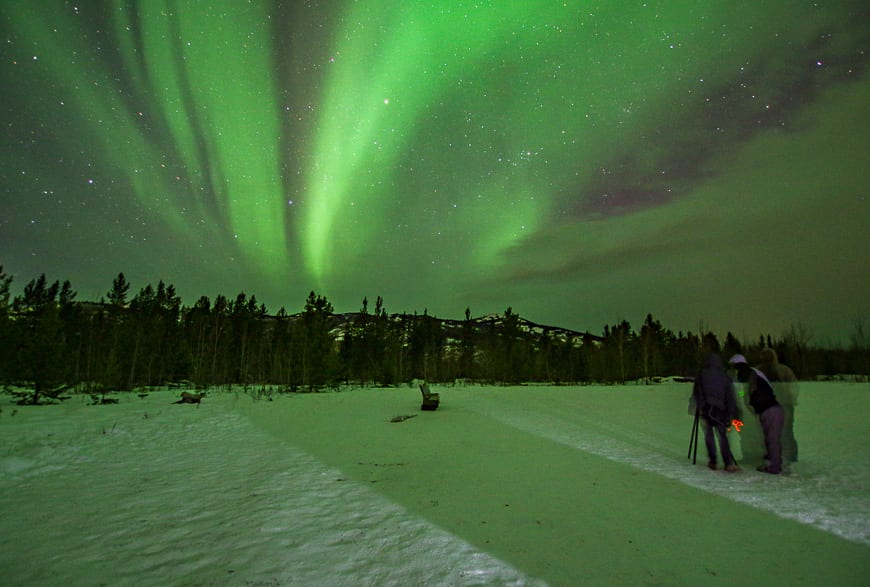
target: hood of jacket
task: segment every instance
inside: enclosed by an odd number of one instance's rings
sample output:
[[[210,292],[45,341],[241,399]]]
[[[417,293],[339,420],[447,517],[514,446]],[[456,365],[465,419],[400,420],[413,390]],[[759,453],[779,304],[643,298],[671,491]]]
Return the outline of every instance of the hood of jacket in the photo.
[[[709,353],[705,358],[703,368],[706,370],[714,370],[718,369],[720,370],[724,370],[724,363],[722,359],[719,354],[715,353]]]

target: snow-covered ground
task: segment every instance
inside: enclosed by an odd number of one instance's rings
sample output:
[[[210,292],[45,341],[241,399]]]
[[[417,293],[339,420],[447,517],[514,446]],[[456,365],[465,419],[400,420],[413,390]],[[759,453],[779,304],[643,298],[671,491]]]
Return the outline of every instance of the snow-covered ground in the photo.
[[[200,405],[172,405],[179,393],[118,394],[118,405],[90,405],[90,398],[77,396],[57,406],[15,406],[9,396],[0,397],[0,581],[5,585],[548,585],[866,585],[870,570],[870,464],[866,428],[870,410],[870,384],[803,383],[796,427],[802,457],[789,476],[757,474],[751,462],[738,474],[708,471],[702,442],[696,467],[686,458],[692,422],[685,409],[691,385],[592,387],[438,388],[443,404],[437,412],[419,412],[420,393],[414,388],[352,390],[339,393],[285,395],[257,402],[240,392],[211,392]]]

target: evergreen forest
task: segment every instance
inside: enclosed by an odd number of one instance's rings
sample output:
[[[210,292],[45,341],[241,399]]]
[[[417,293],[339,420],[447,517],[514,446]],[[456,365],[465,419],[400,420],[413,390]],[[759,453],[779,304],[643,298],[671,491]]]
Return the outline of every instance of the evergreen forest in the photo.
[[[290,392],[314,391],[350,385],[390,387],[417,379],[437,383],[519,384],[529,382],[560,384],[654,382],[666,377],[692,378],[707,352],[719,352],[726,358],[739,351],[753,360],[764,346],[775,348],[782,362],[791,366],[802,380],[848,375],[865,379],[870,371],[870,331],[860,319],[854,323],[848,346],[835,348],[813,346],[812,334],[798,324],[776,338],[761,333],[755,341],[739,341],[729,332],[721,342],[713,332],[672,332],[649,314],[638,330],[626,321],[604,326],[600,335],[531,323],[508,308],[503,313],[475,318],[467,308],[463,319],[443,319],[427,314],[389,314],[379,296],[372,309],[365,297],[358,312],[337,315],[326,297],[311,291],[299,312],[290,314],[283,308],[273,315],[252,295],[203,297],[186,306],[170,284],[146,285],[133,295],[124,273],[120,273],[99,301],[78,301],[69,281],[49,281],[44,274],[26,284],[21,295],[11,296],[12,278],[0,269],[0,384],[28,389],[27,402],[36,404],[69,390],[95,395],[174,384],[204,388],[212,386],[268,386]]]

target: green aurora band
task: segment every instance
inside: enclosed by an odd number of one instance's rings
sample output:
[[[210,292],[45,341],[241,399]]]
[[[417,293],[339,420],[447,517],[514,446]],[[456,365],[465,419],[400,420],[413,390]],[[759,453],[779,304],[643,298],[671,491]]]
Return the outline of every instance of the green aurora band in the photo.
[[[410,240],[421,244],[417,250],[434,251],[450,271],[460,264],[467,273],[498,270],[516,247],[542,227],[559,227],[563,215],[572,216],[572,200],[596,183],[596,176],[613,173],[612,163],[630,161],[635,188],[668,194],[681,190],[679,173],[662,183],[661,177],[675,164],[662,152],[672,148],[687,156],[709,141],[701,95],[729,84],[746,65],[746,55],[769,50],[753,31],[778,28],[779,13],[761,6],[742,6],[738,18],[755,24],[720,28],[720,22],[739,22],[725,3],[691,2],[666,3],[653,10],[645,3],[622,3],[616,8],[602,8],[595,3],[516,0],[504,2],[348,2],[335,36],[306,185],[308,204],[300,229],[306,266],[319,283],[328,282],[376,251],[383,257]],[[791,36],[805,37],[822,24],[808,7],[794,8],[788,24]],[[662,148],[662,111],[679,139]],[[401,217],[412,218],[416,232],[397,236],[391,227],[402,226]],[[774,97],[776,79],[769,92],[755,80],[759,101]],[[626,154],[623,145],[641,136],[644,149]]]
[[[355,295],[402,292],[406,304],[484,304],[549,296],[560,301],[601,278],[606,265],[624,271],[619,280],[663,271],[645,259],[712,207],[720,208],[734,163],[766,137],[804,157],[824,131],[812,128],[815,105],[829,114],[838,87],[855,94],[841,103],[860,102],[869,28],[859,23],[863,3],[761,2],[554,2],[549,0],[284,2],[219,0],[110,0],[81,4],[11,0],[1,8],[10,54],[4,79],[21,104],[33,97],[18,134],[39,126],[41,141],[5,166],[10,185],[35,166],[56,184],[81,182],[75,173],[93,173],[93,191],[64,192],[70,216],[96,224],[110,218],[111,245],[143,224],[142,239],[174,241],[160,251],[181,251],[176,269],[191,266],[217,283],[247,283],[285,304],[289,284],[318,289],[346,305]],[[746,166],[741,172],[764,197],[765,210],[791,204],[781,181]],[[116,209],[92,219],[93,202]],[[135,254],[130,238],[119,254]]]
[[[156,94],[160,116],[166,121],[187,175],[188,202],[201,207],[199,194],[210,193],[219,206],[220,216],[228,219],[231,232],[245,258],[264,272],[286,267],[289,261],[285,239],[284,198],[280,165],[280,109],[270,63],[272,54],[266,9],[256,4],[241,5],[231,0],[219,2],[145,2],[138,4],[142,46],[141,51],[130,45],[131,15],[123,9],[128,3],[117,0],[118,38],[127,42],[121,48],[129,71],[142,71],[134,80],[146,80],[156,92],[138,88],[140,95]],[[141,198],[148,193],[150,187],[137,178],[134,183]],[[202,218],[207,212],[199,208],[193,216]],[[170,42],[175,38],[189,39],[183,44]]]
[[[305,237],[305,261],[312,274],[321,281],[352,261],[354,256],[374,245],[369,240],[380,238],[376,216],[382,213],[393,197],[400,178],[393,177],[415,142],[426,139],[415,135],[415,128],[464,80],[477,75],[480,68],[509,42],[513,30],[546,22],[552,17],[546,3],[515,1],[470,10],[463,8],[464,3],[433,3],[399,2],[382,3],[380,10],[372,10],[373,3],[350,3],[343,27],[335,36],[335,50],[324,98],[312,165],[308,175],[310,205],[301,230]],[[498,175],[486,189],[486,202],[503,195],[520,203],[512,212],[516,219],[486,224],[507,227],[508,237],[501,228],[488,234],[492,244],[482,247],[492,255],[517,237],[516,226],[534,223],[540,207],[519,187],[512,190],[506,186],[513,178]],[[471,205],[470,219],[454,218],[462,233],[469,234],[477,220],[492,211]]]
[[[286,270],[289,261],[284,212],[286,201],[282,188],[278,94],[273,82],[269,24],[265,8],[258,4],[241,5],[236,2],[174,2],[157,0],[137,3],[132,11],[129,2],[115,0],[112,15],[120,65],[96,50],[94,37],[82,33],[74,14],[53,13],[36,3],[20,3],[14,17],[21,33],[38,47],[44,72],[57,85],[76,90],[69,106],[78,109],[78,119],[86,122],[79,131],[101,146],[107,166],[123,172],[141,204],[158,215],[181,236],[193,234],[211,243],[229,236],[246,262],[267,274]],[[154,125],[165,131],[171,139],[156,142]],[[73,68],[67,59],[69,54],[81,56]]]

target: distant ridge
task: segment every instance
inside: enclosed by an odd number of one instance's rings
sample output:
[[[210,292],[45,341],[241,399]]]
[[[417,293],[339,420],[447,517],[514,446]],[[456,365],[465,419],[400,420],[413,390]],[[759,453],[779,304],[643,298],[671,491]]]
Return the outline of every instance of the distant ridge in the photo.
[[[601,342],[603,337],[591,333],[578,331],[562,327],[542,324],[531,321],[518,315],[514,315],[519,330],[531,337],[541,337],[545,335],[564,341],[575,340],[578,344],[584,340],[589,341]],[[387,314],[388,320],[393,323],[413,322],[425,319],[431,320],[443,327],[448,334],[454,331],[459,332],[465,324],[465,319],[440,318],[426,314],[420,314],[403,312]],[[498,329],[503,326],[506,318],[505,313],[489,313],[470,320],[475,329],[479,333],[494,328]],[[357,323],[363,314],[359,312],[331,313],[332,328],[335,334],[340,335],[348,324]],[[80,301],[74,303],[88,312],[94,313],[111,305],[106,302]],[[286,315],[286,319],[293,321],[302,317],[303,311]],[[274,314],[268,314],[262,317],[267,322],[278,320],[278,316]],[[376,317],[372,314],[368,314],[370,320]]]
[[[604,339],[601,336],[562,327],[541,324],[526,319],[520,316],[514,316],[519,331],[529,339],[538,339],[546,336],[562,342],[573,341],[578,347],[583,341],[600,342]],[[466,323],[465,319],[440,318],[424,314],[393,313],[386,316],[391,323],[411,323],[425,319],[433,321],[441,327],[449,339],[458,339]],[[503,328],[506,318],[505,314],[491,313],[482,316],[469,319],[475,333],[480,334],[493,329],[499,330]],[[334,334],[340,339],[346,326],[359,321],[363,314],[359,312],[332,314]],[[303,313],[297,313],[288,317],[292,319],[300,317]],[[373,315],[369,314],[369,319],[374,319]]]

